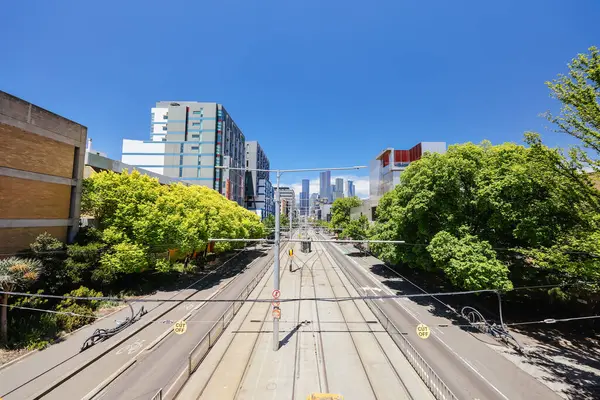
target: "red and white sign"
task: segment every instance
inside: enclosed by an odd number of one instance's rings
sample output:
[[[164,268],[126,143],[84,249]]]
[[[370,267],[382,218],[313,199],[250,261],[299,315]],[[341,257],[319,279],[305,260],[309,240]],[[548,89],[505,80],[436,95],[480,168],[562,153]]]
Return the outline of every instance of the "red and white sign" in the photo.
[[[273,308],[272,314],[273,318],[278,319],[280,319],[281,315],[281,313],[280,309],[276,308],[274,310]]]
[[[278,301],[273,301],[272,304],[273,307],[275,307],[279,308],[280,306],[280,302]]]
[[[281,294],[280,290],[276,289],[274,289],[272,293],[272,297],[275,299],[279,299],[280,298],[280,294]]]

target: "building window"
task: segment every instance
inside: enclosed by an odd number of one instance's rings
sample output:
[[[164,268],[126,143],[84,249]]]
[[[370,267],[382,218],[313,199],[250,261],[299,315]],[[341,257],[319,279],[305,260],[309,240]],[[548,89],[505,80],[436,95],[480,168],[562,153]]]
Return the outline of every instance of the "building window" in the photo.
[[[167,131],[167,125],[163,125],[162,128],[163,131]]]
[[[168,114],[164,114],[163,116],[163,120],[167,120],[168,118]]]
[[[193,146],[192,145],[191,150],[199,150],[199,146]]]
[[[197,111],[193,111],[193,115],[199,115],[201,118],[203,115],[203,109]]]
[[[200,135],[198,134],[192,134],[191,137],[193,139],[199,139]]]
[[[200,126],[201,124],[201,122],[192,122],[192,126]]]

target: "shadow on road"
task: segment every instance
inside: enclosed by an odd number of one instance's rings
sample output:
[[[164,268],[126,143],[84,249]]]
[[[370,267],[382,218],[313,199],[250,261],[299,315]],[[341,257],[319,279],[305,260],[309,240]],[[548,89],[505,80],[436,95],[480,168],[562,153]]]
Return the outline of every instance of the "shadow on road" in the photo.
[[[510,331],[518,334],[518,338],[525,348],[526,356],[519,358],[520,362],[535,366],[545,371],[549,376],[541,379],[560,384],[565,388],[561,391],[572,399],[600,399],[600,341],[596,333],[598,331],[595,320],[589,320],[581,323],[555,324],[551,330],[547,324],[537,324],[509,327]],[[439,301],[432,297],[412,297],[410,301],[426,307],[432,315],[446,318],[465,331],[478,332],[472,328],[464,326],[468,321],[447,307],[452,307],[459,313],[464,306],[472,306],[482,313],[488,322],[500,322],[497,296],[493,293],[448,296],[437,296]],[[376,275],[385,278],[384,284],[398,294],[418,294],[423,292],[406,280],[398,276],[397,272],[428,292],[449,292],[455,290],[437,276],[403,266],[388,266],[371,256],[361,256],[358,252],[355,256],[356,261],[373,264],[369,269]],[[521,294],[513,292],[503,296],[502,303],[504,323],[561,317],[562,310],[549,309]]]

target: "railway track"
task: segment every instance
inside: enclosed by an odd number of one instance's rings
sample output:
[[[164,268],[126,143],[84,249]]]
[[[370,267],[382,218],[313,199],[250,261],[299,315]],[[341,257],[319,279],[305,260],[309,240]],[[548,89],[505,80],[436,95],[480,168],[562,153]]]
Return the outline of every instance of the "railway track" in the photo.
[[[342,267],[332,258],[330,259],[326,257],[327,251],[323,243],[314,243],[322,250],[316,250],[328,282],[332,289],[333,294],[335,298],[342,297],[355,296],[343,281],[340,271]],[[364,354],[359,347],[350,327],[347,316],[348,310],[345,312],[340,302],[336,302],[346,328],[350,334],[355,350],[358,355],[375,399],[379,398],[377,385],[373,380],[373,375],[369,373],[368,365],[360,354]],[[385,359],[389,367],[393,372],[397,381],[404,391],[403,396],[398,393],[398,398],[414,399],[411,394],[406,385],[392,361],[388,356],[386,351],[372,329],[370,329],[372,338],[377,347]],[[368,320],[357,303],[358,300],[353,300],[349,303],[353,305],[354,315],[360,314],[366,326],[370,326]],[[341,287],[345,293],[336,294],[335,287]],[[328,264],[330,268],[325,267]]]

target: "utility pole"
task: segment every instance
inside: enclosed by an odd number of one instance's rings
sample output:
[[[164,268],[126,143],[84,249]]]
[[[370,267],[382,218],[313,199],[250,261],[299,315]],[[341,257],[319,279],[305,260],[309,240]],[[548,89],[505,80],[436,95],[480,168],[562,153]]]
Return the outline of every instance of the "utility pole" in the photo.
[[[281,173],[278,169],[276,172],[276,182],[277,188],[275,196],[276,209],[275,212],[275,236],[274,251],[275,255],[274,266],[274,292],[280,290],[280,267],[279,263],[280,239],[280,179]],[[273,350],[276,351],[279,349],[279,318],[273,317]]]

